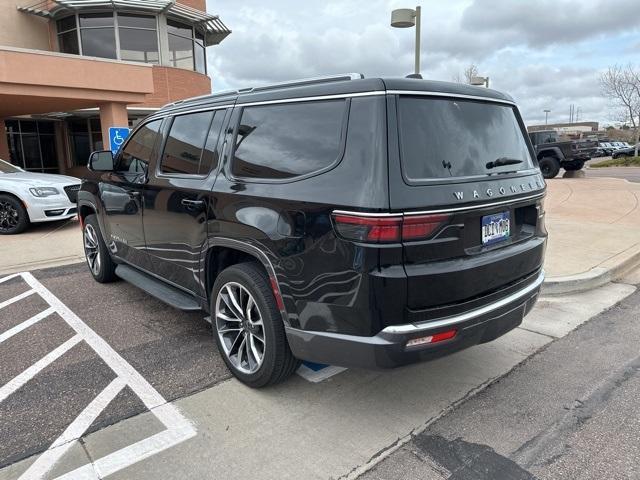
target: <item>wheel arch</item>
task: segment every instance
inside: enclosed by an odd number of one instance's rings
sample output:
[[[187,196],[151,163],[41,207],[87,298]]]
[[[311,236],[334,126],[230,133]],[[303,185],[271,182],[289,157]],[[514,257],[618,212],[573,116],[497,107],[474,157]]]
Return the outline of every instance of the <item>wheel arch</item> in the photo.
[[[226,238],[215,238],[209,239],[204,258],[204,276],[207,299],[210,301],[211,290],[219,273],[226,268],[235,264],[251,261],[261,266],[270,282],[272,290],[285,325],[289,325],[280,288],[272,262],[266,254],[259,248],[254,245],[238,240]]]
[[[538,152],[537,157],[538,161],[539,161],[543,158],[548,157],[555,158],[559,163],[561,160],[561,156],[558,148],[547,148]]]
[[[6,195],[12,197],[18,201],[22,206],[24,208],[27,215],[27,219],[30,223],[30,218],[28,205],[19,195],[12,191],[0,189],[0,195]]]

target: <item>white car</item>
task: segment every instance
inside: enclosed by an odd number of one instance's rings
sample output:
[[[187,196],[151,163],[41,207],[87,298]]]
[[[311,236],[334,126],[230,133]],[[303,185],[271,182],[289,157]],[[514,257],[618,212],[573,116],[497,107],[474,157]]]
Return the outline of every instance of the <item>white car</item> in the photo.
[[[26,229],[30,223],[69,219],[77,215],[77,209],[76,200],[81,181],[77,178],[63,175],[28,172],[5,161],[0,159],[0,234],[17,234]]]

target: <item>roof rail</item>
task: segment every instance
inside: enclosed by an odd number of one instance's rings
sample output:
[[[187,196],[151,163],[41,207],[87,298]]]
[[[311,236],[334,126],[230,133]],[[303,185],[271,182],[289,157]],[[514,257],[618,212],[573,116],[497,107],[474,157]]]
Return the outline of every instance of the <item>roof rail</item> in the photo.
[[[202,95],[188,98],[169,103],[163,106],[162,108],[179,105],[183,103],[191,102],[193,101],[205,99],[213,99],[218,97],[222,97],[230,95],[236,95],[240,93],[238,90],[230,89],[224,90],[219,92],[207,94]]]
[[[190,103],[197,100],[210,99],[231,95],[238,95],[242,93],[251,93],[265,91],[287,87],[301,86],[351,80],[363,79],[364,75],[360,73],[346,73],[320,77],[316,77],[294,80],[270,84],[262,86],[245,88],[237,90],[227,90],[176,101],[163,106],[162,108],[179,105],[183,103]]]
[[[282,82],[265,85],[245,90],[251,92],[256,92],[282,88],[287,87],[300,86],[351,80],[363,79],[364,75],[360,73],[347,73],[343,74],[339,74],[327,76],[307,78]]]

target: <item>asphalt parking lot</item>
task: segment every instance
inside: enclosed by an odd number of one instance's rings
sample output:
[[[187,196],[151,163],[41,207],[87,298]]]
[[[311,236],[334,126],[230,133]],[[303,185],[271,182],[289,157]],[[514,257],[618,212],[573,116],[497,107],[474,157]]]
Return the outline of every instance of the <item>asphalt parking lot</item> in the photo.
[[[595,292],[541,302],[522,327],[495,341],[433,362],[382,372],[351,370],[328,368],[315,373],[303,367],[300,375],[272,389],[250,390],[230,377],[212,341],[210,327],[201,313],[183,313],[170,308],[123,281],[105,285],[94,282],[83,264],[0,277],[0,410],[0,480],[40,478],[76,479],[81,478],[209,478],[212,471],[221,478],[245,478],[263,469],[260,478],[312,478],[354,478],[384,449],[392,448],[395,443],[500,376],[547,343],[628,294],[633,287],[613,284]],[[291,455],[291,445],[307,445],[295,455]]]
[[[109,358],[104,358],[104,352],[95,350],[84,337],[79,341],[75,340],[77,333],[64,313],[49,305],[38,291],[24,296],[31,289],[22,276],[3,282],[0,291],[0,396],[0,468],[47,449],[100,393],[118,376]],[[71,266],[34,272],[35,280],[73,312],[81,312],[82,322],[89,328],[85,333],[100,342],[101,338],[155,389],[166,403],[216,384],[230,376],[212,341],[210,326],[199,313],[185,313],[170,308],[125,282],[102,285],[94,282],[83,263]],[[90,424],[88,431],[94,431],[149,409],[141,399],[127,384]],[[10,389],[11,382],[46,358],[43,369],[27,375],[29,388]],[[52,352],[68,347],[58,358],[51,358]],[[33,324],[17,332],[30,318]]]

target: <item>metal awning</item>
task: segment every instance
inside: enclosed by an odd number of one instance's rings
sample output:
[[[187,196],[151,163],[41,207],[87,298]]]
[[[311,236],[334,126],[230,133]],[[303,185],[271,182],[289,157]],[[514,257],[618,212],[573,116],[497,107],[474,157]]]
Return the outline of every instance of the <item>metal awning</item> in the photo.
[[[57,19],[78,11],[122,10],[156,14],[164,12],[170,18],[185,22],[192,25],[205,36],[205,42],[206,46],[219,44],[231,32],[217,15],[213,15],[176,2],[175,0],[43,0],[29,6],[17,6],[19,11],[51,19]]]

